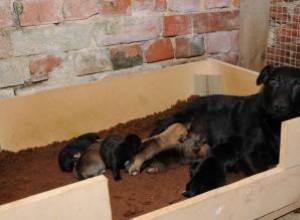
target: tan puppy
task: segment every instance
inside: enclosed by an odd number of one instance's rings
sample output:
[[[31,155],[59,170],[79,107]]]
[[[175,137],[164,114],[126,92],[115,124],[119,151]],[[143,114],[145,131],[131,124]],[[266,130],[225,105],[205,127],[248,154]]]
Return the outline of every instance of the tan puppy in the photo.
[[[146,171],[149,173],[154,173],[163,172],[168,169],[180,166],[180,165],[191,164],[208,155],[210,148],[206,141],[206,137],[200,133],[196,135],[191,135],[189,134],[187,138],[182,142],[176,145],[172,149],[160,152],[151,159],[143,164],[143,166],[146,166]]]
[[[79,159],[75,165],[73,171],[73,173],[76,178],[81,180],[97,176],[105,173],[106,168],[101,156],[100,155],[100,150],[102,142],[96,142],[88,147],[85,151],[84,153]]]
[[[129,166],[128,170],[129,174],[134,175],[138,174],[142,165],[145,161],[150,159],[155,155],[163,151],[176,147],[176,145],[180,144],[180,140],[185,138],[187,135],[187,129],[183,124],[179,123],[174,123],[176,124],[173,124],[169,127],[163,132],[159,134],[149,138],[143,141],[142,144],[141,150],[135,157],[133,163]]]

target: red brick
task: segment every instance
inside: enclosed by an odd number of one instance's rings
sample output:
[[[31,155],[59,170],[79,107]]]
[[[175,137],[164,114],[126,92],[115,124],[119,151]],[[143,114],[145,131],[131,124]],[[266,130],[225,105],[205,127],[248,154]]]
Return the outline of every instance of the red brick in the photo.
[[[191,37],[184,36],[180,37],[176,37],[175,41],[176,45],[176,49],[175,52],[176,58],[184,58],[198,56],[204,55],[205,51],[204,44],[204,39],[203,35],[195,35]]]
[[[205,0],[204,4],[206,9],[219,8],[226,8],[230,7],[231,3],[231,1],[229,0]]]
[[[0,28],[3,27],[8,27],[13,26],[13,20],[10,8],[10,4],[9,0],[0,0]]]
[[[240,6],[241,0],[232,0],[232,5],[237,8],[241,7]]]
[[[9,38],[8,33],[4,31],[0,31],[0,59],[3,58],[7,58],[10,54],[10,50],[11,50],[10,46],[10,42]]]
[[[234,52],[233,52],[226,54],[222,53],[213,55],[210,57],[212,57],[219,60],[232,64],[237,65],[238,63],[238,57],[239,59],[238,53]]]
[[[33,82],[39,82],[37,81],[47,80],[50,72],[61,64],[63,58],[52,55],[48,55],[48,56],[37,57],[33,59],[30,63],[30,67],[31,77]]]
[[[143,63],[142,53],[142,49],[140,45],[138,44],[133,44],[135,45],[131,45],[116,47],[111,49],[110,51],[111,59],[113,66],[113,67],[115,70],[120,69],[127,68],[135,66],[140,65]]]
[[[99,4],[99,0],[84,0],[86,1],[78,0],[64,0],[63,10],[64,12],[64,17],[67,19],[84,19],[92,16],[93,15],[98,13],[100,5]]]
[[[134,3],[134,10],[137,11],[164,11],[166,8],[166,1],[164,0],[135,0]]]
[[[200,1],[198,0],[169,0],[168,3],[168,9],[172,11],[188,12],[192,12],[199,11],[200,7]]]
[[[144,11],[142,10],[152,11],[154,8],[153,0],[135,0],[134,3],[133,7],[135,11]]]
[[[157,11],[165,11],[166,9],[166,0],[154,0],[154,10]]]
[[[192,17],[192,21],[194,29],[194,32],[199,33],[207,32],[211,32],[227,30],[238,29],[239,25],[239,12],[237,11],[229,12],[231,11],[228,11],[224,12],[219,12],[201,13],[193,14]]]
[[[20,21],[21,26],[26,26],[44,24],[54,23],[58,23],[62,21],[63,20],[62,15],[62,0],[23,0],[23,12],[19,15]]]
[[[99,19],[98,22],[95,22],[92,28],[92,30],[97,46],[114,45],[112,44],[128,43],[156,39],[159,37],[162,31],[161,22],[161,16],[142,16],[137,18],[134,16],[126,16],[121,19],[118,17],[111,17],[104,19]]]
[[[82,75],[94,73],[97,73],[111,69],[111,65],[109,52],[106,48],[104,49],[96,49],[88,50],[76,51],[74,54],[74,59],[73,57],[74,63],[74,68],[77,76],[78,75]]]
[[[206,36],[206,52],[209,53],[213,54],[218,53],[227,53],[232,51],[236,52],[238,50],[238,46],[237,36],[235,36],[239,33],[236,31],[224,31],[222,32],[218,32],[208,33]]]
[[[186,34],[191,33],[191,23],[190,16],[188,15],[173,15],[171,16],[165,16],[163,22],[164,27],[163,28],[163,36],[171,36],[182,35]]]
[[[153,62],[169,59],[173,58],[174,57],[174,53],[171,41],[170,39],[160,39],[150,43],[147,47],[145,51],[145,56],[146,60],[148,63]]]
[[[100,0],[100,13],[104,15],[130,15],[131,13],[131,0]]]
[[[290,16],[288,12],[288,8],[284,6],[278,6],[272,5],[270,9],[270,17],[277,22],[281,23],[285,23],[289,21],[290,20]]]

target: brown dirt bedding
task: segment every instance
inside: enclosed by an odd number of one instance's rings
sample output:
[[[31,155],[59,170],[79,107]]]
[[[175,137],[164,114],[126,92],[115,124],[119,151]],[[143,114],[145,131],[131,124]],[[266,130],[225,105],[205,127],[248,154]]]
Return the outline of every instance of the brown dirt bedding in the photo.
[[[67,173],[60,171],[57,161],[58,153],[68,141],[56,142],[47,146],[23,150],[16,153],[5,151],[0,152],[0,204],[4,204],[10,202],[52,189],[72,183],[77,182],[72,173]],[[164,173],[150,175],[145,173],[134,177],[122,172],[122,180],[118,182],[114,181],[109,171],[105,174],[109,181],[110,198],[111,202],[113,217],[114,220],[128,219],[169,205],[185,199],[180,195],[189,179],[188,172],[188,166],[182,166],[168,171]],[[130,133],[135,133],[143,138],[147,137],[154,127],[156,121],[176,112],[183,108],[187,103],[195,98],[191,97],[186,101],[179,101],[169,109],[140,119],[136,119],[123,124],[119,124],[107,130],[98,132],[102,138],[111,134],[126,135]],[[230,174],[227,179],[227,184],[236,181],[244,177],[242,174]]]

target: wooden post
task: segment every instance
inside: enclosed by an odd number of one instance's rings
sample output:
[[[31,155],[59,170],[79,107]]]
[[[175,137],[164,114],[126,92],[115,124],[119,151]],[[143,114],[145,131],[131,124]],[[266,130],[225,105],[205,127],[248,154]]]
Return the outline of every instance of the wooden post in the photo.
[[[240,34],[239,36],[240,40],[239,65],[246,68],[257,71],[260,71],[266,63],[267,45],[268,38],[269,14],[270,4],[271,0],[241,0],[240,19]]]

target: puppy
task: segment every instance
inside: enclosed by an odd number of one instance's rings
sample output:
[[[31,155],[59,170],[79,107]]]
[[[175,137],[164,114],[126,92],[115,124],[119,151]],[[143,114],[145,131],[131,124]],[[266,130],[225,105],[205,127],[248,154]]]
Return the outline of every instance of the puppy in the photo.
[[[120,170],[124,168],[125,168],[125,164],[132,160],[139,150],[141,145],[141,138],[134,134],[131,134],[123,138],[119,136],[115,136],[113,135],[106,138],[103,142],[100,151],[102,157],[105,163],[107,168],[112,170],[112,173],[115,180],[121,180]]]
[[[239,157],[239,151],[242,144],[242,139],[237,136],[232,136],[222,144],[219,144],[209,151],[209,153],[206,158],[201,159],[192,164],[190,168],[190,181],[187,183],[186,188],[182,195],[186,197],[192,197],[201,193],[201,192],[205,192],[218,187],[220,184],[225,185],[226,171],[231,172],[238,172],[237,164],[233,161]],[[208,172],[210,171],[209,167],[214,169],[214,173]]]
[[[73,169],[74,165],[88,146],[100,140],[100,138],[98,134],[94,133],[87,133],[80,136],[79,136],[70,142],[59,152],[58,159],[59,166],[62,171],[67,172],[71,172]]]
[[[149,138],[143,141],[142,144],[141,151],[135,156],[133,161],[130,165],[128,169],[129,174],[134,175],[138,174],[140,172],[142,164],[146,161],[150,159],[155,155],[163,151],[173,148],[180,143],[179,141],[187,136],[187,129],[184,124],[179,123],[175,123],[170,126],[170,127],[160,134],[157,135]]]
[[[168,169],[180,166],[181,165],[193,164],[200,159],[208,155],[210,150],[210,146],[206,142],[206,138],[200,134],[196,135],[193,134],[188,136],[184,141],[180,140],[178,144],[174,145],[174,148],[160,152],[151,159],[144,163],[141,169],[142,171],[146,166],[146,171],[149,173],[153,173],[164,172]]]
[[[105,173],[106,166],[100,154],[101,142],[97,142],[90,145],[76,163],[74,167],[73,172],[74,176],[78,179],[81,180],[97,176]]]

